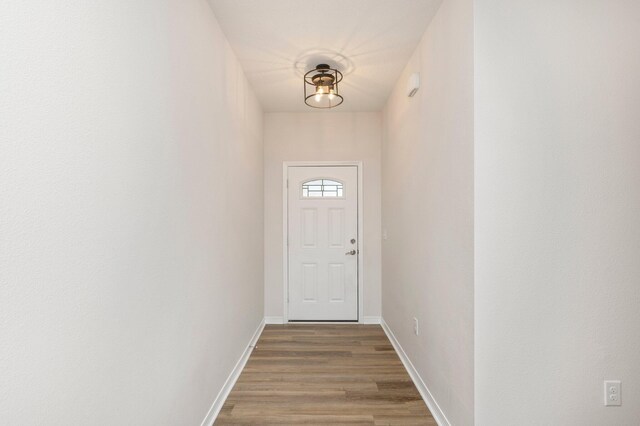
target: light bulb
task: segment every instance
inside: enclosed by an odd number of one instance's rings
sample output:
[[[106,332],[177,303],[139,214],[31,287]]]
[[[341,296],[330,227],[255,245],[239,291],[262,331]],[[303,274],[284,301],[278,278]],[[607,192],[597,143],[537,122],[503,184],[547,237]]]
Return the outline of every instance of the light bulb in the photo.
[[[329,97],[328,95],[329,99],[329,100],[333,100],[335,97],[335,90],[332,85],[332,87],[329,90]]]
[[[322,95],[319,93],[315,95],[315,98],[316,102],[320,102],[322,98]]]

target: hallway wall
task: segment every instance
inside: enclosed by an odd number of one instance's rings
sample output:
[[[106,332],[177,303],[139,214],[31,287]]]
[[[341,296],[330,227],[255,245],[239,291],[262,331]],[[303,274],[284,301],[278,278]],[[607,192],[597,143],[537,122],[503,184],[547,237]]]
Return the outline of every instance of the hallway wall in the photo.
[[[364,306],[364,316],[380,317],[380,259],[381,255],[380,228],[380,160],[381,138],[381,113],[366,112],[312,111],[307,113],[266,113],[264,120],[264,134],[265,152],[264,156],[265,248],[265,316],[270,317],[282,317],[284,308],[282,258],[283,249],[282,238],[282,169],[284,161],[305,161],[362,160],[364,169]]]
[[[476,54],[476,198],[476,416],[478,425],[640,425],[640,71],[640,3],[636,0],[606,1],[602,0],[542,2],[531,0],[479,0],[475,2]],[[604,407],[604,379],[622,379],[622,407]]]
[[[6,1],[0,2],[0,312],[0,423],[8,425],[199,425],[263,316],[263,185],[262,113],[207,3],[203,0]]]
[[[469,0],[444,0],[399,80],[384,112],[384,132],[382,160],[383,212],[382,226],[387,232],[387,240],[383,240],[382,314],[384,318],[418,371],[436,401],[452,425],[473,425],[474,396],[473,279],[473,3]],[[421,86],[414,98],[408,98],[406,92],[408,77],[415,72],[420,72]],[[419,320],[419,336],[413,334],[413,317]]]

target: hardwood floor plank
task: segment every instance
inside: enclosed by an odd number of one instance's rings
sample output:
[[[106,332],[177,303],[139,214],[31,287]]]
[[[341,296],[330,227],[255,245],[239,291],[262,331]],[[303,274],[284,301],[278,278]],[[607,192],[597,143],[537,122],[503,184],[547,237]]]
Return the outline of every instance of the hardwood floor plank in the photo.
[[[311,425],[321,426],[322,425],[334,425],[339,426],[343,425],[354,426],[373,426],[375,425],[373,416],[347,415],[338,416],[328,415],[285,415],[281,416],[277,415],[248,415],[241,418],[225,418],[219,423],[215,424],[234,425]]]
[[[381,327],[377,325],[341,324],[288,324],[266,326],[248,362],[226,401],[216,421],[215,425],[248,425],[252,424],[305,425],[437,425],[434,420]]]

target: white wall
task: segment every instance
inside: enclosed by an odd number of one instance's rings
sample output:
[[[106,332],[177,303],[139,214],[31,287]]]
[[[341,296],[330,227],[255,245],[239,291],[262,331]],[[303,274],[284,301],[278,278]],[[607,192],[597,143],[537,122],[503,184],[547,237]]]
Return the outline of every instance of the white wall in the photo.
[[[7,1],[0,3],[0,418],[3,425],[49,424],[56,425],[199,425],[263,316],[263,263],[262,113],[205,0]]]
[[[541,1],[479,0],[475,2],[476,55],[475,98],[476,124],[475,190],[476,226],[476,421],[480,425],[640,425],[640,175],[640,26],[640,3],[636,0],[604,1]],[[603,379],[622,379],[622,407],[603,407]]]
[[[388,239],[383,242],[383,258],[382,307],[383,317],[396,336],[449,421],[456,426],[473,424],[473,139],[473,6],[471,0],[444,0],[400,79],[384,111],[383,174],[383,229],[387,229]],[[407,79],[412,72],[420,72],[422,85],[413,99],[406,96]],[[419,318],[420,336],[413,335],[413,317]]]
[[[282,228],[282,169],[284,161],[312,161],[363,160],[364,212],[364,303],[363,310],[364,316],[380,317],[380,219],[380,173],[381,113],[353,113],[312,111],[307,113],[267,113],[264,117],[264,140],[265,146],[264,159],[265,235],[264,265],[265,273],[265,316],[283,317],[283,307]]]

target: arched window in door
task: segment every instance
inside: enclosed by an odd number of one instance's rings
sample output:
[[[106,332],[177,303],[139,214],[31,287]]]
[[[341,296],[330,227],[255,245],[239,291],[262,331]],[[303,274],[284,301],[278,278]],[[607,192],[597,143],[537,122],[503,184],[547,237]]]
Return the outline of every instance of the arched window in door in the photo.
[[[344,187],[343,183],[334,180],[321,178],[323,179],[316,179],[302,183],[302,198],[342,198],[344,195]]]

